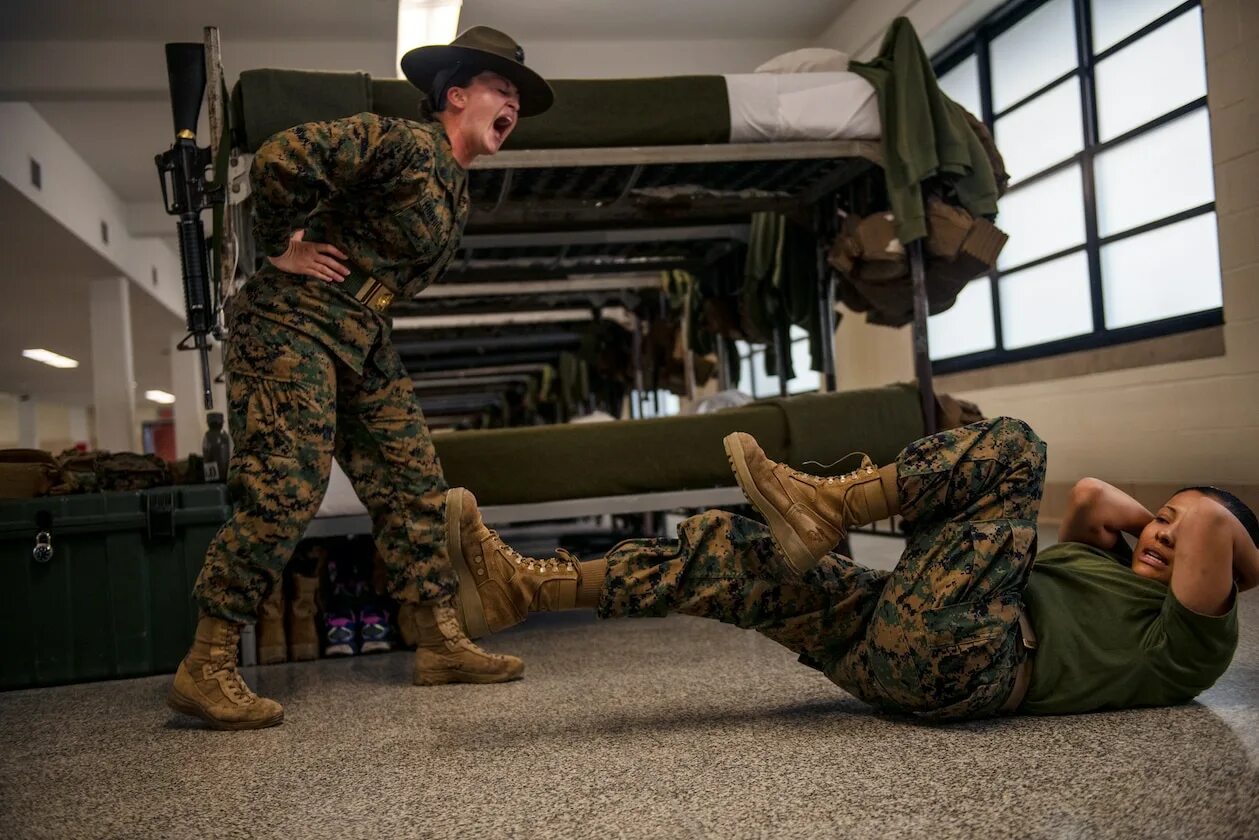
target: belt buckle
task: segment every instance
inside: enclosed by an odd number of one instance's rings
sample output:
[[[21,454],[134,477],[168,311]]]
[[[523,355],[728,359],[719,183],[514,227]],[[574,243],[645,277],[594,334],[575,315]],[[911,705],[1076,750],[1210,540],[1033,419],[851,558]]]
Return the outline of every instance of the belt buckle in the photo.
[[[389,306],[392,301],[394,296],[391,292],[384,290],[374,297],[370,305],[378,311],[383,312]]]

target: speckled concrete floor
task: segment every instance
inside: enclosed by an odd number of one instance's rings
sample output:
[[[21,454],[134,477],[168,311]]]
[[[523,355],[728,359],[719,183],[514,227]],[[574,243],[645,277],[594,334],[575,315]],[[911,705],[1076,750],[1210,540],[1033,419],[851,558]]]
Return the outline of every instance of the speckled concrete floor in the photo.
[[[248,669],[250,683],[286,704],[288,721],[280,728],[252,733],[212,733],[167,712],[161,701],[168,681],[163,677],[0,694],[0,837],[607,837],[1236,838],[1259,837],[1259,591],[1242,598],[1243,639],[1231,670],[1199,702],[1185,707],[1059,718],[1020,718],[934,727],[876,715],[765,638],[690,617],[599,623],[575,613],[547,617],[496,638],[488,647],[522,654],[530,663],[525,681],[503,686],[420,689],[409,686],[409,653]],[[857,546],[858,556],[895,552],[892,540],[875,540],[879,547]]]

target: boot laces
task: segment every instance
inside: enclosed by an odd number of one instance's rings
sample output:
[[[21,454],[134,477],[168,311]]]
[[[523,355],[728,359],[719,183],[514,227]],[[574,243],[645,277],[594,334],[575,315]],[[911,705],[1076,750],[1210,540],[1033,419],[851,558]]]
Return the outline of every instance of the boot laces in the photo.
[[[556,552],[564,554],[565,560],[555,558],[537,559],[523,555],[509,544],[493,529],[488,529],[498,548],[512,563],[518,566],[523,564],[527,571],[534,571],[536,565],[538,573],[547,573],[571,570],[569,564],[571,556],[561,548]]]
[[[871,475],[876,472],[871,461],[866,453],[855,450],[828,464],[823,464],[816,461],[805,461],[804,465],[815,465],[822,469],[828,469],[841,462],[856,455],[862,456],[863,461],[857,469],[839,476],[832,476],[822,479],[824,484],[845,484],[851,481]]]
[[[239,704],[246,705],[252,702],[256,696],[248,686],[241,675],[233,668],[228,671],[228,677],[224,683],[224,688],[230,699]]]
[[[246,705],[252,702],[256,697],[236,668],[236,651],[239,645],[239,630],[232,628],[227,631],[221,645],[216,646],[216,655],[211,660],[215,670],[225,674],[226,678],[221,684],[229,699],[239,704]]]

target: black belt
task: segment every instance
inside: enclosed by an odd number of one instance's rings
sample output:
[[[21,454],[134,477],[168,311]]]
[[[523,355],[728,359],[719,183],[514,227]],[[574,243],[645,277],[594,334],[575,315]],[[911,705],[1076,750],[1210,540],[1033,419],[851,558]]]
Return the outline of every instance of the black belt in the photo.
[[[356,269],[351,268],[351,274],[346,277],[341,285],[342,290],[366,306],[379,312],[383,312],[390,305],[394,298],[394,292],[378,280],[362,274]]]

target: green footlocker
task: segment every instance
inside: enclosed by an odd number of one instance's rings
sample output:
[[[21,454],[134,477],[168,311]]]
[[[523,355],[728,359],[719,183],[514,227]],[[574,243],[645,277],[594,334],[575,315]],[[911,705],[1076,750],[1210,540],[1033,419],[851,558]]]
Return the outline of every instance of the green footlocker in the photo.
[[[190,594],[209,542],[230,513],[224,484],[38,498],[0,502],[0,609],[6,638],[0,644],[0,689],[6,689],[173,672],[191,643],[197,612]]]

